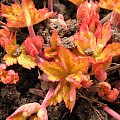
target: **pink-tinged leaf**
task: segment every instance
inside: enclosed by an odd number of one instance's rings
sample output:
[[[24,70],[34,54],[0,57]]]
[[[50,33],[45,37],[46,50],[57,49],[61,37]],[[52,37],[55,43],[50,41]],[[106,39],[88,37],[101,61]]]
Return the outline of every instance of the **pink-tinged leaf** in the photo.
[[[119,9],[119,13],[116,9],[116,13],[115,11],[112,12],[111,17],[111,24],[116,27],[119,27],[120,21],[120,5],[118,5]]]
[[[63,65],[63,66],[68,73],[70,72],[73,67],[73,63],[75,55],[74,55],[67,49],[61,46],[60,46],[58,51],[58,55]]]
[[[97,42],[98,48],[99,46],[101,50],[105,47],[106,43],[110,40],[112,34],[111,31],[111,24],[109,20],[108,22],[104,24],[100,31],[102,31],[98,33],[99,34],[101,34],[101,37],[98,37]],[[98,32],[100,30],[96,31]],[[97,34],[97,33],[94,33],[96,34]]]
[[[31,41],[35,47],[36,47],[38,51],[43,47],[43,38],[40,36],[36,36],[32,38]]]
[[[33,44],[29,39],[26,39],[24,42],[25,49],[28,54],[34,57],[35,56],[39,54],[38,50],[36,48]]]
[[[39,103],[30,103],[23,105],[18,108],[13,114],[6,119],[7,120],[19,120],[17,119],[21,120],[19,119],[23,120],[26,120],[26,118],[33,114],[38,112],[38,111],[41,107]]]
[[[105,97],[106,100],[110,102],[112,102],[116,100],[119,94],[119,92],[115,87],[114,89],[109,91]]]
[[[5,26],[1,27],[4,29],[0,29],[0,44],[4,49],[5,47],[5,43],[9,41],[8,40],[10,37],[10,30]]]
[[[110,92],[111,88],[110,84],[107,82],[100,82],[99,84],[98,82],[97,89],[98,95],[101,97],[103,97]]]
[[[0,64],[0,70],[5,70],[6,69],[6,65],[1,63]]]
[[[47,110],[41,106],[41,107],[38,112],[37,114],[38,120],[48,120]]]
[[[77,11],[77,16],[76,16],[79,21],[83,21],[83,19],[90,19],[91,16],[92,18],[92,14],[93,15],[99,11],[98,3],[97,2],[93,3],[95,2],[90,2],[86,1],[82,3],[79,7]]]
[[[17,81],[18,83],[19,78],[18,73],[16,73],[12,70],[8,70],[10,71],[5,71],[4,75],[5,76],[1,78],[1,81],[5,84],[16,84]]]
[[[107,60],[108,58],[113,57],[119,55],[120,55],[120,43],[113,43],[106,46],[106,47],[101,54],[97,57],[96,56],[96,61],[99,61],[103,59],[103,60]]]
[[[48,75],[48,80],[53,81],[51,82],[59,81],[63,78],[66,77],[67,74],[65,70],[59,63],[55,62],[45,62],[41,63],[37,66]]]
[[[82,78],[83,79],[81,83],[82,87],[84,88],[88,88],[94,83],[92,82],[94,81],[90,80],[90,76],[88,75],[83,75]]]
[[[78,73],[68,75],[68,77],[66,77],[66,81],[69,81],[75,88],[79,88],[83,85],[79,84],[81,83],[83,79],[82,78],[83,74],[80,72],[76,72]]]
[[[41,50],[41,49],[43,45],[43,38],[39,36],[36,36],[32,38],[31,37],[27,37],[25,41],[24,42],[25,49],[29,55],[34,56],[38,55],[40,50]]]
[[[105,61],[98,63],[92,65],[92,71],[94,74],[96,70],[99,69],[105,70],[109,68],[111,64],[112,60],[111,56],[110,58]]]
[[[71,113],[72,111],[72,110],[75,104],[76,98],[76,89],[72,84],[68,83],[67,82],[65,86],[64,84],[63,91],[63,96],[62,94],[63,98],[63,99],[67,108],[70,109]]]
[[[100,69],[96,69],[95,72],[95,78],[100,81],[102,82],[103,81],[107,79],[107,74],[104,70]]]

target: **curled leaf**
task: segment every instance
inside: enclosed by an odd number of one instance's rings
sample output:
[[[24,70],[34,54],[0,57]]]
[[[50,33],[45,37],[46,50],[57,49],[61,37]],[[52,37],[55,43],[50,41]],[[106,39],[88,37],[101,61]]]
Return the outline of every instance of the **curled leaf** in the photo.
[[[23,105],[18,108],[13,114],[6,118],[8,119],[5,120],[26,120],[27,118],[28,117],[33,114],[38,112],[38,111],[41,107],[39,103],[29,103],[24,105]]]

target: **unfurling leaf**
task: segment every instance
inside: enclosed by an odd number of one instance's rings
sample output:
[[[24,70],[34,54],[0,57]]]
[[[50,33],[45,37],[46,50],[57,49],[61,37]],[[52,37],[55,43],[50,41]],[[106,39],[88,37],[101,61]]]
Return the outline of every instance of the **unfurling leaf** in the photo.
[[[41,106],[41,107],[38,112],[37,114],[38,120],[48,120],[47,110]]]
[[[23,44],[24,44],[26,52],[30,55],[34,57],[39,54],[40,50],[42,49],[43,43],[43,38],[40,36],[36,36],[34,37],[30,38],[32,37],[27,37]]]
[[[30,103],[23,105],[18,108],[13,114],[9,116],[6,120],[26,120],[27,118],[28,117],[33,114],[38,112],[38,111],[41,107],[39,103]]]
[[[119,94],[119,91],[115,88],[114,87],[111,91],[111,87],[109,83],[105,82],[100,82],[99,84],[98,82],[98,87],[97,91],[99,96],[106,100],[110,102],[112,102],[116,100]]]
[[[19,78],[18,73],[15,73],[14,70],[7,70],[6,72],[5,68],[6,70],[6,65],[4,64],[0,64],[0,82],[3,82],[5,84],[16,84],[17,81],[18,83]]]
[[[119,94],[119,89],[118,91],[115,87],[114,89],[109,91],[106,96],[105,99],[110,102],[112,102],[116,100]]]
[[[96,69],[95,72],[95,78],[100,81],[102,81],[106,80],[107,77],[107,73],[101,69]]]

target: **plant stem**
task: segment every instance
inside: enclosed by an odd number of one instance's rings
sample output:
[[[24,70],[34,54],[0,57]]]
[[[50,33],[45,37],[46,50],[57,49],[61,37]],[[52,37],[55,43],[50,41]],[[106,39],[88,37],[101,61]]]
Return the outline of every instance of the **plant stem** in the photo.
[[[110,13],[107,15],[102,19],[101,18],[101,22],[103,25],[106,21],[110,20],[111,16],[112,13]]]
[[[107,105],[103,106],[103,110],[105,111],[110,115],[117,120],[120,120],[120,115],[113,110],[107,106],[105,106]]]
[[[31,25],[32,26],[28,26],[28,30],[31,38],[36,36],[35,35],[35,34],[33,26]]]
[[[49,88],[49,90],[47,94],[42,103],[42,107],[45,108],[51,104],[49,102],[51,101],[49,101],[53,95],[53,89],[51,88]]]
[[[48,0],[48,8],[50,12],[53,11],[53,0]]]
[[[46,0],[43,0],[43,5],[45,9],[46,7]]]

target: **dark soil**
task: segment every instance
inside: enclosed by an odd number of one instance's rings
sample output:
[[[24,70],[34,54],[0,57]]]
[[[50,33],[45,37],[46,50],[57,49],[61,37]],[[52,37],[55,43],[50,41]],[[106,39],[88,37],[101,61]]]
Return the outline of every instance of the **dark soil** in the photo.
[[[24,104],[32,102],[36,102],[41,103],[45,96],[47,92],[47,90],[45,90],[41,89],[41,82],[38,78],[38,68],[32,69],[31,71],[23,68],[19,65],[15,65],[10,67],[7,69],[12,69],[19,73],[20,78],[19,82],[15,85],[5,85],[1,83],[0,84],[0,120],[5,120],[7,116],[8,116],[14,112],[18,107]],[[99,104],[92,102],[92,99],[95,99],[106,104],[111,108],[120,114],[120,95],[118,98],[115,102],[111,103],[105,101],[101,99],[95,94],[88,94],[87,90],[76,91],[84,96],[81,96],[77,93],[77,98],[75,106],[72,112],[70,114],[70,111],[66,108],[64,103],[63,102],[55,106],[51,106],[47,108],[48,112],[49,120],[114,120],[108,114],[103,111]],[[57,23],[53,25],[49,24],[48,25],[49,19],[45,21],[34,26],[36,34],[41,35],[44,39],[45,40],[44,49],[46,46],[50,46],[50,41],[51,35],[53,28],[56,28],[62,40],[62,45],[63,45],[67,48],[72,48],[76,46],[71,42],[69,37],[74,34],[77,30],[77,22],[75,18],[76,10],[76,6],[66,0],[54,0],[54,11],[56,11],[59,13],[64,15],[66,23],[67,23],[69,29],[67,30],[66,30],[61,26]],[[116,71],[112,71],[108,73],[108,78],[109,80],[113,86],[111,87],[115,87],[116,83],[115,85],[116,80],[120,80],[120,73],[117,68],[117,70]],[[22,28],[22,29],[17,30],[17,41],[20,45],[23,41],[28,35],[27,29],[26,28]],[[117,41],[118,43],[118,37],[120,41],[120,31],[115,28],[113,30],[113,35],[111,41]],[[36,8],[42,8],[43,6],[41,0],[34,0],[34,2],[36,6]],[[3,0],[1,1],[5,4],[9,4],[13,3],[13,0]],[[1,59],[4,54],[3,50],[1,47],[0,50],[0,57]],[[116,58],[113,59],[114,62],[120,63],[120,56],[118,59],[118,56],[116,61]]]

